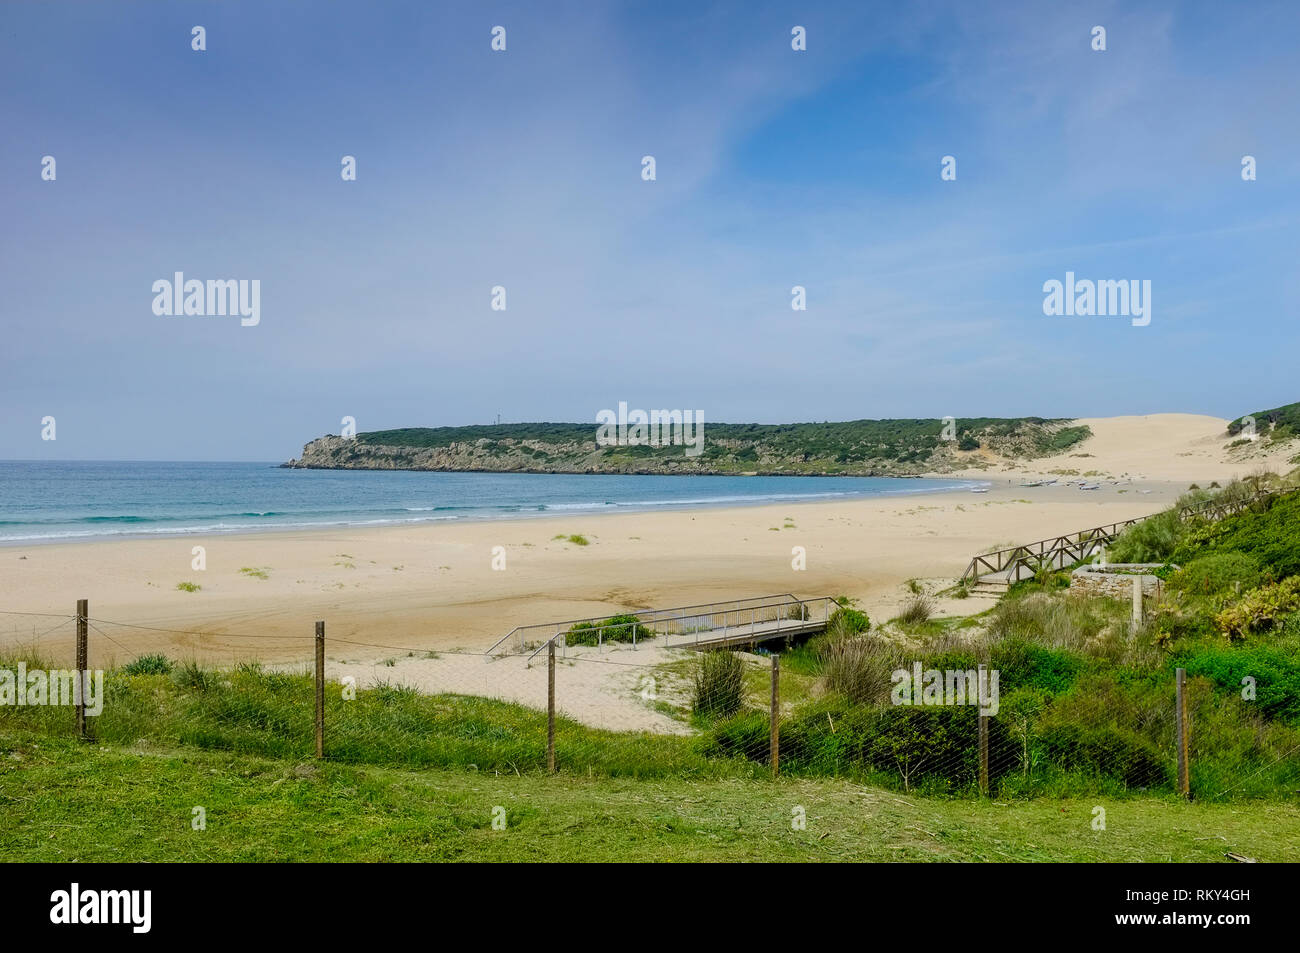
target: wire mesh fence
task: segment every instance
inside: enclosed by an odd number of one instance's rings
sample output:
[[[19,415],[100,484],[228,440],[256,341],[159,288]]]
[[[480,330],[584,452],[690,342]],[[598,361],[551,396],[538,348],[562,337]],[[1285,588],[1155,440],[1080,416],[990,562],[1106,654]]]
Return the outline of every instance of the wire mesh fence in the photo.
[[[11,634],[0,669],[0,731],[78,735],[107,744],[190,746],[266,756],[408,767],[630,776],[840,777],[914,793],[1003,798],[1151,793],[1217,798],[1282,794],[1300,786],[1300,726],[1248,701],[1223,681],[1164,661],[1140,669],[1024,641],[973,645],[946,642],[918,651],[851,628],[827,606],[810,636],[798,627],[746,641],[733,621],[721,627],[734,637],[695,649],[648,624],[633,638],[585,640],[581,619],[537,644],[521,639],[515,653],[423,650],[391,642],[331,637],[327,624],[306,624],[300,637],[177,629],[100,618],[88,609],[71,614],[0,613]],[[789,600],[776,606],[760,599],[750,609],[792,621]],[[243,660],[214,661],[205,655],[209,638],[221,656],[241,639]],[[600,627],[642,626],[638,614]],[[268,650],[283,660],[267,664],[252,659]],[[156,647],[164,635],[173,639],[171,652]]]

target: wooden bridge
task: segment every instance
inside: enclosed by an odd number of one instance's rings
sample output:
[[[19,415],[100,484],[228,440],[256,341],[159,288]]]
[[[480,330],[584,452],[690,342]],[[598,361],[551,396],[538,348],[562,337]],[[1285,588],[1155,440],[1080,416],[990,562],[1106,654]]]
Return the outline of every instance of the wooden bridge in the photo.
[[[581,634],[584,645],[594,638],[597,651],[615,644],[610,636],[619,636],[619,644],[634,649],[648,638],[658,647],[698,649],[717,648],[804,637],[823,632],[838,603],[827,596],[801,600],[788,593],[770,596],[665,609],[635,610],[621,615],[636,617],[637,623],[611,621],[610,616],[517,626],[488,649],[488,656],[527,655],[530,661],[552,645],[567,654],[569,636]]]

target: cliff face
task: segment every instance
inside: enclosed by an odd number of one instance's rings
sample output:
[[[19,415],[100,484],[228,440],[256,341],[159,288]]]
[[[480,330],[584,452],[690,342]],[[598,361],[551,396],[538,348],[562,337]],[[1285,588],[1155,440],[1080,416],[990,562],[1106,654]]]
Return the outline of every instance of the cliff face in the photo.
[[[561,472],[566,473],[625,472],[706,473],[712,470],[680,465],[700,462],[683,456],[662,465],[657,461],[644,461],[637,467],[624,467],[612,463],[594,443],[543,443],[536,441],[495,440],[481,439],[475,441],[455,442],[443,447],[411,447],[364,443],[355,438],[325,436],[311,441],[305,446],[301,457],[284,465],[293,468],[515,472]]]
[[[936,440],[931,434],[905,444],[824,443],[801,446],[762,437],[710,436],[701,455],[688,457],[684,447],[597,446],[593,428],[582,428],[583,438],[567,432],[542,439],[506,436],[500,430],[480,429],[494,434],[476,439],[438,439],[438,431],[389,431],[346,438],[325,435],[306,444],[301,457],[283,465],[291,468],[509,472],[736,475],[741,474],[808,475],[908,476],[996,466],[1010,459],[1025,459],[1046,454],[1045,441],[1052,439],[1063,421],[1005,426],[961,442]],[[719,425],[724,434],[730,425]]]

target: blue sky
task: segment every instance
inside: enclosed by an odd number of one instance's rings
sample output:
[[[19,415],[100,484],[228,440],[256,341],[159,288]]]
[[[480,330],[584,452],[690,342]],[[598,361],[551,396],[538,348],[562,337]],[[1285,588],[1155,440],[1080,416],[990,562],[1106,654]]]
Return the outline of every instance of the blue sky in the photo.
[[[0,310],[0,458],[284,460],[351,414],[361,429],[528,420],[590,421],[613,406],[702,409],[707,420],[774,422],[872,417],[1081,416],[1178,411],[1232,416],[1300,399],[1295,379],[1300,69],[1293,57],[1300,7],[1290,2],[1194,3],[323,3],[11,3],[0,8]],[[191,278],[261,280],[261,322],[154,315],[152,283],[179,270]],[[1152,319],[1044,316],[1042,283],[1066,275],[1152,281]],[[941,156],[957,157],[957,181],[940,181]],[[1242,182],[1241,156],[1256,156],[1259,180]],[[791,286],[807,287],[808,310],[791,311]],[[341,181],[340,158],[357,157],[357,181]],[[790,50],[793,25],[807,27],[808,50]],[[507,51],[490,50],[491,27],[506,26]],[[506,286],[507,311],[490,310],[492,286]],[[1092,26],[1107,27],[1107,51],[1090,49]],[[193,25],[207,28],[207,51],[190,50]],[[644,154],[656,156],[657,181],[641,181]],[[41,441],[41,418],[56,417],[57,441]],[[56,157],[57,180],[41,181],[42,156]]]

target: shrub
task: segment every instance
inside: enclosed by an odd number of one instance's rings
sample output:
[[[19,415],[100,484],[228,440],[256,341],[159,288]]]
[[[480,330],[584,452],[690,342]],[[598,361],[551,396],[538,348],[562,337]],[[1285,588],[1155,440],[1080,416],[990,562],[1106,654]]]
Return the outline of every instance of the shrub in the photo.
[[[1300,608],[1300,577],[1293,576],[1278,583],[1271,583],[1254,589],[1215,616],[1215,622],[1229,638],[1240,638],[1249,633],[1263,631],[1273,627],[1278,620]]]
[[[988,629],[990,636],[996,639],[1022,640],[1048,647],[1086,651],[1092,654],[1113,655],[1121,650],[1127,630],[1129,607],[1119,601],[1098,597],[1069,596],[1057,599],[1048,593],[1033,593],[1022,598],[1004,599],[993,612]]]
[[[898,622],[905,625],[917,625],[925,623],[932,617],[934,610],[934,602],[926,595],[916,594],[906,602],[897,617]]]
[[[151,675],[165,675],[170,673],[173,667],[171,661],[165,656],[161,654],[149,654],[138,657],[126,665],[123,670],[125,674],[130,676]]]
[[[821,648],[823,683],[827,690],[840,695],[853,704],[872,704],[888,700],[892,683],[891,674],[899,666],[894,651],[880,639],[859,636],[831,638]]]
[[[1178,640],[1212,637],[1218,634],[1213,618],[1205,612],[1194,606],[1190,607],[1168,603],[1162,603],[1156,609],[1149,622],[1155,645],[1166,648]]]
[[[783,768],[793,772],[816,773],[847,773],[878,772],[895,777],[906,791],[918,786],[939,791],[972,786],[978,776],[978,709],[972,706],[888,706],[884,707],[816,705],[782,725],[781,754]],[[994,779],[1015,762],[1014,748],[1005,725],[999,719],[990,719],[990,768]],[[743,740],[751,757],[760,749],[766,755],[766,746],[757,731],[763,725],[756,720],[746,725],[749,733],[739,737],[735,726],[730,727],[727,741],[733,745]],[[735,753],[747,752],[734,746]]]
[[[1169,587],[1173,590],[1200,596],[1211,596],[1226,592],[1244,592],[1255,588],[1264,580],[1258,560],[1248,554],[1237,552],[1225,552],[1203,556],[1193,560],[1169,578]]]
[[[1108,560],[1114,562],[1149,563],[1165,561],[1169,559],[1187,531],[1187,526],[1178,518],[1177,511],[1173,509],[1159,513],[1128,528],[1106,548]]]
[[[693,697],[692,708],[696,715],[707,717],[728,717],[740,711],[743,706],[745,696],[744,683],[744,663],[737,654],[723,650],[701,653],[696,662],[693,678]]]
[[[996,644],[990,649],[989,665],[991,669],[999,671],[1000,690],[1006,692],[1021,688],[1035,689],[1051,695],[1063,694],[1073,685],[1083,666],[1080,657],[1061,650],[1045,648],[1023,640],[1011,639]]]
[[[581,645],[594,646],[607,642],[629,643],[634,640],[639,641],[653,637],[652,631],[641,623],[639,617],[629,614],[620,614],[601,621],[580,622],[573,625],[566,635],[567,645]]]
[[[1239,697],[1247,677],[1253,679],[1255,698],[1250,704],[1266,716],[1291,720],[1300,718],[1300,657],[1273,646],[1224,647],[1221,643],[1179,658],[1179,664],[1186,668],[1189,675],[1208,677],[1216,686],[1233,696]]]
[[[1078,770],[1090,774],[1114,777],[1135,788],[1159,786],[1169,781],[1168,760],[1148,741],[1135,734],[1113,726],[1088,726],[1072,723],[1062,723],[1042,727],[1037,738],[1050,762],[1065,770]]]
[[[844,634],[850,635],[865,632],[870,629],[870,621],[866,613],[849,607],[842,606],[834,611],[828,619],[827,630],[843,630]]]
[[[1205,525],[1188,535],[1172,556],[1172,561],[1185,565],[1198,557],[1212,553],[1237,552],[1251,556],[1277,579],[1300,574],[1300,494],[1291,494],[1284,497],[1272,499],[1272,504],[1261,510],[1244,512],[1215,523]]]
[[[202,668],[197,661],[191,660],[175,670],[173,677],[179,686],[183,688],[193,689],[202,692],[206,691],[216,683],[213,674]]]

